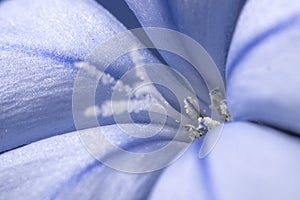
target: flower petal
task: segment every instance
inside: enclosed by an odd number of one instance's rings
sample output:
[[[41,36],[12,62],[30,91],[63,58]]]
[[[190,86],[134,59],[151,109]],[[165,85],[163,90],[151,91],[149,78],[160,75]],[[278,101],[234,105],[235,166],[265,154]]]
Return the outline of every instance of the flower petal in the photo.
[[[1,80],[0,84],[1,94],[1,106],[2,114],[0,118],[1,140],[0,151],[16,147],[52,135],[74,130],[71,102],[73,84],[77,71],[74,63],[82,60],[97,44],[108,39],[112,34],[125,29],[102,8],[92,1],[87,0],[79,1],[42,1],[34,0],[29,3],[22,1],[5,1],[1,3],[0,22],[1,36],[0,40],[1,60]]]
[[[0,63],[1,67],[0,80],[0,106],[2,113],[0,117],[0,152],[14,148],[40,139],[75,130],[72,112],[72,96],[74,81],[79,69],[75,64],[82,61],[96,48],[118,33],[127,29],[122,25],[102,7],[92,0],[75,0],[59,1],[33,0],[29,3],[24,0],[18,1],[3,1],[0,5]],[[134,66],[132,59],[128,55],[116,60],[108,70],[113,77],[117,79]],[[96,96],[100,102],[111,98],[111,87],[99,84]],[[160,63],[150,53],[143,51],[140,55],[145,63]],[[114,123],[113,119],[106,119],[100,118],[102,125]],[[142,123],[149,118],[144,115],[137,115],[137,119]],[[82,85],[85,90],[89,89],[89,85]],[[113,53],[102,50],[108,54]]]
[[[63,135],[51,137],[11,151],[1,154],[0,159],[1,164],[0,169],[0,188],[1,198],[6,199],[20,199],[25,197],[29,199],[94,199],[145,199],[151,190],[161,171],[142,174],[133,174],[120,172],[103,165],[92,157],[86,150],[76,132],[72,132]],[[103,126],[103,133],[110,138],[108,139],[116,144],[120,141],[128,147],[133,146],[134,142],[129,139],[124,139],[117,125]],[[136,147],[139,151],[146,151],[156,149],[160,145],[164,145],[169,142],[165,140],[158,140],[154,143],[150,142],[145,142]],[[169,135],[175,133],[173,129],[165,128],[162,134]],[[87,133],[93,132],[94,128],[79,131]],[[127,126],[135,126],[130,124]]]
[[[152,194],[152,199],[179,199],[188,197],[188,199],[287,199],[299,199],[299,192],[297,188],[300,183],[300,175],[298,167],[300,163],[299,155],[300,151],[300,144],[298,138],[273,129],[251,123],[234,122],[225,125],[222,136],[212,152],[206,158],[201,160],[196,157],[199,149],[199,144],[195,144],[184,156],[173,165],[166,169],[164,173],[160,178],[155,187]]]
[[[236,31],[230,51],[227,68],[228,88],[228,101],[230,110],[234,120],[245,120],[258,121],[282,129],[288,130],[300,134],[300,126],[299,122],[300,108],[300,95],[297,91],[300,80],[298,76],[299,72],[299,57],[298,55],[300,43],[299,31],[300,21],[300,3],[295,1],[287,5],[279,1],[263,1],[259,2],[253,1],[249,1],[242,14]],[[282,9],[283,5],[285,9]]]

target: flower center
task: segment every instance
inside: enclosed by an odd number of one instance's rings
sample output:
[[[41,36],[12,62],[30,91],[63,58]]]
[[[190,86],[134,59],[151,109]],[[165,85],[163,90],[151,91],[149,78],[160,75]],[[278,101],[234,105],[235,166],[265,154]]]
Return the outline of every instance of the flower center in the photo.
[[[209,108],[214,109],[218,112],[220,120],[215,120],[210,117],[207,116],[206,111],[198,107],[197,101],[191,97],[187,97],[184,101],[184,106],[186,114],[195,122],[197,122],[197,126],[196,126],[192,124],[185,124],[186,130],[192,140],[199,138],[207,134],[207,132],[216,127],[220,125],[222,121],[228,122],[231,121],[231,116],[228,109],[226,102],[221,93],[218,89],[217,89],[210,91],[209,96],[210,94],[211,104]]]
[[[138,50],[133,47],[133,50],[130,54],[131,59],[135,66],[133,70],[133,74],[130,75],[130,83],[126,84],[126,80],[116,80],[111,75],[99,70],[98,68],[89,62],[79,62],[74,65],[87,72],[88,75],[99,80],[102,84],[107,86],[117,93],[119,98],[115,99],[111,98],[101,103],[100,107],[92,105],[84,110],[84,115],[88,117],[101,115],[103,117],[108,117],[117,115],[121,115],[125,113],[138,113],[142,111],[146,111],[150,112],[153,107],[157,106],[166,110],[163,112],[159,109],[155,109],[155,111],[165,116],[166,112],[178,122],[181,121],[184,129],[191,139],[194,140],[207,134],[207,132],[225,122],[231,121],[231,117],[224,97],[221,91],[217,87],[209,92],[211,103],[209,107],[212,111],[216,111],[218,118],[214,119],[208,116],[205,110],[200,108],[197,100],[190,96],[186,97],[183,101],[184,109],[188,117],[177,111],[172,107],[156,89],[154,85],[149,85],[143,89],[136,89],[143,83],[151,81],[147,74],[147,72],[143,66],[145,64]]]

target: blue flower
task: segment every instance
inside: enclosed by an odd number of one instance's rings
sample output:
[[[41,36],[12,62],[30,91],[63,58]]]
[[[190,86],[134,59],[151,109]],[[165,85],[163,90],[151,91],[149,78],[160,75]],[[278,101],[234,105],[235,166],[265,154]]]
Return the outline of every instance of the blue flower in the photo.
[[[154,172],[142,174],[131,174],[116,171],[99,163],[86,151],[76,133],[72,113],[72,97],[74,81],[79,70],[76,64],[85,60],[92,50],[115,35],[128,29],[94,0],[81,0],[50,1],[42,0],[0,1],[0,73],[0,153],[0,199],[177,199],[298,199],[300,195],[297,191],[300,180],[300,174],[297,168],[300,162],[299,124],[300,98],[296,88],[299,84],[297,63],[299,47],[300,3],[296,1],[287,3],[278,0],[248,1],[240,15],[244,0],[231,0],[222,4],[218,1],[176,0],[165,1],[155,0],[149,1],[125,0],[143,27],[153,26],[173,29],[188,35],[203,45],[216,63],[226,83],[228,106],[234,121],[225,125],[222,135],[214,149],[205,159],[200,160],[198,156],[201,140],[195,141],[185,154],[171,166]],[[157,145],[163,145],[174,130],[171,126],[162,131],[165,136],[152,141],[142,142],[123,136],[111,118],[100,118],[105,133],[112,140],[124,146],[135,146],[139,150],[146,150]],[[189,64],[171,54],[159,51],[160,55],[168,64],[189,78],[192,85],[201,98],[207,99],[208,91],[202,91],[203,80],[195,74]],[[126,56],[115,61],[108,72],[114,79],[120,78],[133,64],[130,58]],[[110,88],[106,85],[99,85],[96,98],[99,102],[110,98]],[[142,51],[143,60],[147,63],[161,63],[161,58],[157,58],[148,51]],[[142,112],[134,119],[140,123],[147,123],[148,118]],[[165,91],[160,90],[167,99],[176,107],[176,101],[172,102],[173,97]],[[85,132],[91,132],[92,128],[87,121]],[[232,43],[231,39],[238,16],[239,17]]]

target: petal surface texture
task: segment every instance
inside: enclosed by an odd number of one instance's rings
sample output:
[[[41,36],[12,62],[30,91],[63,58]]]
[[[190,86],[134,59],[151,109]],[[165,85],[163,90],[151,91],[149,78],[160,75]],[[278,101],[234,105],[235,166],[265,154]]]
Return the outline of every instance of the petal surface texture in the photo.
[[[153,185],[162,171],[151,172],[153,173],[137,174],[123,173],[107,167],[103,165],[92,157],[87,151],[79,138],[77,132],[72,132],[38,141],[11,151],[1,154],[0,159],[0,191],[1,195],[0,199],[23,199],[24,195],[28,199],[120,199],[145,199],[151,191]],[[134,145],[132,140],[126,140],[118,130],[117,125],[109,125],[102,128],[106,136],[113,142],[117,143],[119,142],[130,147],[134,146],[141,151],[147,151],[156,149],[160,145],[164,145],[167,141],[159,140],[152,142],[146,142],[139,145]],[[173,134],[174,129],[165,129],[164,134],[167,135]],[[93,128],[80,131],[87,133],[93,132]]]
[[[75,130],[72,117],[72,89],[75,77],[78,70],[74,65],[75,62],[83,60],[91,50],[114,34],[125,29],[102,8],[92,1],[87,0],[65,1],[43,1],[33,0],[29,1],[3,1],[0,5],[0,30],[1,35],[0,42],[0,53],[1,77],[0,82],[1,102],[0,131],[1,129],[0,151],[5,150],[56,134]]]
[[[300,1],[294,1],[288,4],[277,0],[275,1],[248,1],[240,18],[229,53],[227,69],[227,94],[229,108],[234,120],[244,120],[257,121],[263,123],[298,134],[300,134],[300,94],[297,90],[300,83],[299,75],[300,71],[299,65],[300,59],[298,53],[300,50]]]
[[[225,125],[221,138],[211,153],[205,159],[201,160],[197,158],[199,147],[197,144],[192,148],[173,165],[166,169],[153,190],[151,199],[209,199],[213,200],[248,199],[292,199],[294,200],[299,199],[299,190],[297,189],[300,182],[300,174],[298,168],[300,161],[299,157],[300,149],[300,145],[299,138],[275,130],[264,126],[243,122],[234,122],[229,124]]]

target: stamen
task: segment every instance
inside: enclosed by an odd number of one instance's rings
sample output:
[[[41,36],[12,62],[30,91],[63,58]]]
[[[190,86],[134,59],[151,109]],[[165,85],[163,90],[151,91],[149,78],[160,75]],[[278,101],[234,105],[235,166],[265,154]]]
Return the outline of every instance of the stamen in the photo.
[[[97,78],[101,78],[100,80],[103,85],[110,86],[113,91],[121,93],[124,92],[129,99],[108,100],[103,102],[100,107],[96,106],[87,107],[84,112],[85,116],[90,117],[96,115],[100,115],[103,117],[109,117],[114,115],[118,115],[122,114],[126,112],[131,113],[137,113],[143,111],[149,111],[152,106],[159,105],[163,104],[149,93],[149,90],[142,90],[144,89],[134,91],[134,90],[129,84],[125,84],[122,80],[115,80],[110,74],[100,71],[97,67],[92,64],[88,62],[76,62],[75,66],[84,70],[92,76]],[[135,67],[135,76],[131,78],[137,80],[133,84],[133,88],[136,83],[138,85],[145,80],[145,72],[143,71],[141,66],[145,64],[142,56],[139,52],[137,47],[133,45],[130,55]]]
[[[192,124],[185,124],[184,126],[191,139],[194,140],[203,136],[207,134],[207,132],[221,124],[221,121],[226,121],[226,122],[231,120],[231,118],[226,102],[223,97],[221,93],[218,89],[213,89],[209,94],[211,99],[211,103],[210,108],[218,111],[220,117],[220,121],[215,120],[207,116],[205,110],[203,110],[199,108],[198,107],[197,101],[191,97],[187,97],[184,101],[184,105],[185,111],[190,118],[196,123]]]
[[[130,84],[133,86],[126,84],[121,80],[116,80],[109,74],[98,70],[95,66],[88,62],[79,62],[74,65],[83,69],[96,78],[100,78],[101,83],[104,85],[110,86],[113,91],[124,93],[127,97],[127,99],[108,100],[103,102],[100,107],[96,106],[87,107],[84,114],[88,117],[94,115],[101,115],[104,117],[109,117],[115,115],[119,115],[126,112],[131,113],[137,113],[143,111],[150,111],[152,106],[159,105],[168,109],[174,116],[176,121],[184,117],[183,126],[186,132],[192,140],[199,138],[207,134],[208,131],[218,126],[223,122],[231,121],[231,117],[224,97],[218,88],[213,89],[209,93],[211,101],[210,109],[217,111],[219,118],[218,120],[213,119],[207,115],[205,110],[200,108],[197,100],[190,97],[185,98],[183,102],[185,111],[188,116],[187,117],[176,111],[163,99],[157,97],[161,97],[154,92],[152,95],[152,90],[146,89],[145,88],[140,90],[134,91],[135,85],[139,85],[148,78],[146,73],[141,66],[144,65],[143,57],[140,54],[137,48],[133,47],[133,51],[129,54],[135,66],[135,76],[131,78],[136,81]]]

